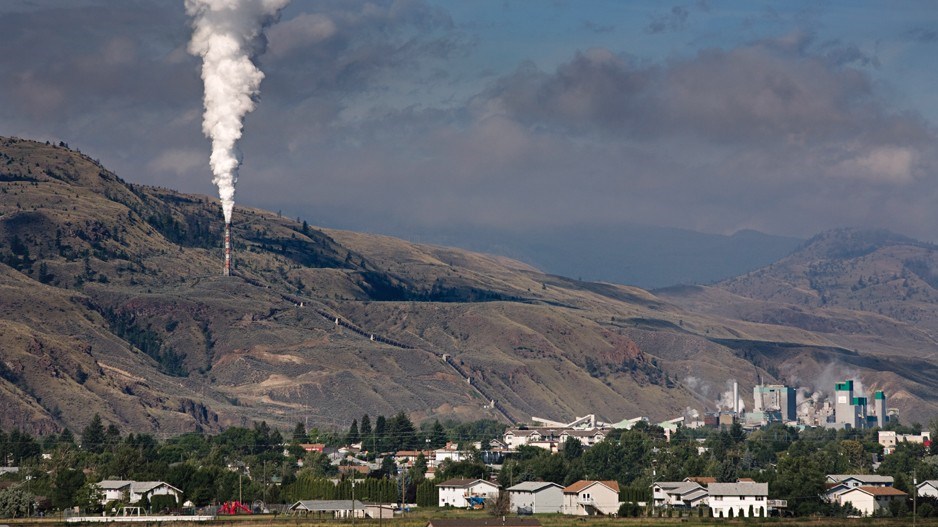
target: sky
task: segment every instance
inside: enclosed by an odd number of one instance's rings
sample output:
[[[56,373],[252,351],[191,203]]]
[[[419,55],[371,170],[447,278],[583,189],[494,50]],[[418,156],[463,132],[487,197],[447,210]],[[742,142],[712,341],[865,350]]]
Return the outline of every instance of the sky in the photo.
[[[938,11],[931,2],[800,1],[442,0],[294,0],[267,31],[267,47],[256,59],[265,75],[257,108],[245,120],[237,204],[271,209],[322,226],[406,235],[439,229],[524,231],[586,225],[647,224],[726,234],[746,229],[802,238],[839,226],[881,227],[929,241],[938,241],[938,131]],[[10,0],[0,3],[0,135],[68,142],[129,181],[215,196],[208,160],[211,144],[202,134],[200,60],[186,52],[192,29],[181,0]]]

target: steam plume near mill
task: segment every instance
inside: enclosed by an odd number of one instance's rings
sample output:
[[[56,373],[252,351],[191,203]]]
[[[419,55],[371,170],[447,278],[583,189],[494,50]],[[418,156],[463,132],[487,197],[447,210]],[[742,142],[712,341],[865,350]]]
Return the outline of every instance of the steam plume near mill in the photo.
[[[275,22],[280,11],[290,0],[185,0],[186,13],[192,18],[194,31],[189,47],[189,52],[203,58],[202,75],[204,85],[204,107],[203,132],[212,142],[210,161],[214,184],[218,187],[226,225],[230,224],[234,203],[235,190],[241,158],[236,144],[242,135],[244,116],[255,108],[260,84],[265,75],[250,60],[264,49],[263,29]]]

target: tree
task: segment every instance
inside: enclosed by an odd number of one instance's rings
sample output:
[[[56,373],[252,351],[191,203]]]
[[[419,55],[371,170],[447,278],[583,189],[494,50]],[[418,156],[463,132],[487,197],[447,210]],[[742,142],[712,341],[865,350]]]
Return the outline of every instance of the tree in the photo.
[[[495,499],[487,499],[485,505],[488,513],[493,516],[500,517],[509,515],[511,506],[508,492],[504,491],[500,491]]]
[[[345,440],[346,444],[349,445],[359,442],[361,438],[359,432],[357,420],[353,419],[352,423],[346,435]]]
[[[428,467],[426,458],[422,452],[417,455],[417,456],[411,469],[411,479],[418,483],[422,482],[425,478]]]
[[[359,429],[360,435],[363,441],[370,439],[373,433],[370,418],[368,414],[364,414],[361,419]]]
[[[85,483],[85,476],[81,470],[67,469],[59,472],[55,475],[51,497],[53,505],[57,508],[62,509],[76,505],[76,495]]]
[[[100,415],[96,413],[89,424],[83,429],[81,436],[81,448],[86,451],[94,453],[102,453],[105,443],[105,430]]]
[[[0,490],[0,517],[14,518],[27,516],[30,512],[30,507],[34,500],[34,496],[21,488],[17,487],[9,487],[4,489]]]
[[[445,447],[448,438],[445,430],[438,420],[435,420],[429,434],[429,446],[434,449]]]
[[[291,441],[296,444],[305,443],[308,441],[306,428],[303,422],[297,422],[292,435]]]
[[[372,441],[373,441],[373,447],[377,453],[383,452],[387,449],[386,440],[385,442],[387,431],[387,423],[385,418],[383,415],[379,415],[376,420],[374,430]]]
[[[568,436],[562,446],[562,456],[568,461],[572,461],[579,458],[583,454],[584,450],[583,446],[580,440],[572,436]]]
[[[393,416],[388,424],[387,436],[392,450],[411,449],[416,448],[417,441],[416,430],[413,424],[403,411]]]

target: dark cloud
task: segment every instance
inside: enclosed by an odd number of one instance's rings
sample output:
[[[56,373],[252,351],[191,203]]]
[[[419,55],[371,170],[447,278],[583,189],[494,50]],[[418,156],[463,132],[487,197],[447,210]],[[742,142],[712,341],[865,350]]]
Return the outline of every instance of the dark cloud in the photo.
[[[557,68],[543,69],[529,62],[507,70],[502,64],[460,63],[477,42],[440,9],[420,0],[295,2],[270,30],[266,53],[260,58],[265,75],[258,109],[246,118],[238,202],[303,216],[314,222],[374,230],[439,225],[485,225],[495,228],[631,221],[723,232],[746,228],[806,236],[826,227],[848,224],[885,226],[928,239],[938,216],[935,201],[936,134],[932,124],[913,114],[896,112],[869,76],[877,61],[862,48],[840,41],[820,42],[810,31],[795,31],[741,45],[716,47],[651,63],[603,47],[571,52]],[[48,2],[29,9],[0,10],[0,46],[11,51],[0,64],[0,133],[63,140],[100,159],[127,179],[213,194],[207,162],[209,146],[201,133],[201,84],[198,60],[185,52],[190,30],[180,2],[147,1]],[[702,10],[700,6],[670,12],[661,20],[666,30],[688,22],[687,9]],[[479,82],[479,74],[491,83],[471,96],[460,95],[461,82]]]
[[[645,27],[646,32],[653,34],[662,33],[670,31],[678,31],[684,28],[689,16],[690,12],[688,8],[684,6],[679,5],[673,7],[666,13],[655,16],[649,24]]]
[[[615,25],[607,24],[602,24],[591,21],[584,21],[582,25],[584,29],[593,33],[598,34],[603,34],[610,33],[615,31]]]
[[[938,30],[931,27],[918,27],[909,30],[906,35],[913,40],[922,43],[933,43],[938,41]]]

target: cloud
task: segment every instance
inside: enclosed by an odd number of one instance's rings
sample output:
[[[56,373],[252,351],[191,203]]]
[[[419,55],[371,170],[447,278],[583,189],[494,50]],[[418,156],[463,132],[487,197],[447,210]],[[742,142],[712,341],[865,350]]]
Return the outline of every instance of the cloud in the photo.
[[[654,34],[680,30],[684,28],[690,13],[687,7],[678,5],[673,7],[666,13],[655,16],[645,29],[647,33]]]

